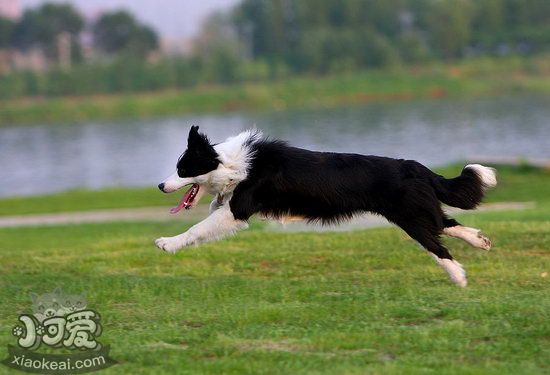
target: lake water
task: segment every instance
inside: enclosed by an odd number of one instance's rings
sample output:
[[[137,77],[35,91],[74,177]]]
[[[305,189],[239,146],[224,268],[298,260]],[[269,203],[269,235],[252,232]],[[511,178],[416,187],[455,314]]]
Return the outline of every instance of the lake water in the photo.
[[[0,196],[25,195],[47,193],[77,188],[92,188],[131,186],[155,186],[174,170],[176,160],[185,147],[189,127],[196,123],[215,143],[254,125],[268,135],[290,141],[295,146],[319,150],[360,153],[414,159],[431,166],[439,166],[457,161],[498,157],[550,158],[550,98],[543,96],[516,97],[431,100],[394,103],[380,103],[333,109],[315,109],[266,112],[245,112],[210,115],[191,115],[142,121],[91,123],[49,126],[44,125],[0,127]]]

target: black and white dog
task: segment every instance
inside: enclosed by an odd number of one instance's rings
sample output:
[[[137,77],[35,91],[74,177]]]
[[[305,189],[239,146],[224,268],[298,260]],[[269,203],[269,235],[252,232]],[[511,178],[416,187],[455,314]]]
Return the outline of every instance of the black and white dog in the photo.
[[[369,212],[381,215],[397,225],[424,247],[445,270],[453,282],[462,287],[467,285],[464,269],[441,243],[439,235],[444,234],[462,239],[475,247],[488,250],[492,243],[476,229],[463,226],[442,211],[441,203],[464,209],[473,209],[480,203],[487,188],[496,186],[496,170],[477,164],[466,165],[458,177],[446,179],[416,161],[355,154],[316,152],[293,147],[282,141],[267,139],[257,130],[246,131],[219,144],[213,144],[194,125],[189,132],[187,149],[177,162],[177,171],[158,186],[165,193],[173,192],[187,185],[191,185],[178,206],[171,209],[173,213],[193,207],[206,191],[214,195],[209,216],[183,233],[173,237],[162,237],[154,241],[159,248],[172,253],[184,247],[214,240],[246,228],[248,219],[256,213],[270,219],[280,220],[299,218],[310,222],[337,223],[362,213]]]

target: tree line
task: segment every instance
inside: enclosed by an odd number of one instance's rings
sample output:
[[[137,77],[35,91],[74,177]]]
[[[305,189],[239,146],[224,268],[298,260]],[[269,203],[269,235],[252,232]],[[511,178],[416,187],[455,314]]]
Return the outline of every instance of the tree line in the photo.
[[[98,52],[106,56],[117,54],[126,54],[138,57],[144,57],[149,52],[158,47],[158,36],[152,28],[142,24],[126,11],[116,11],[103,14],[94,21],[88,24],[79,12],[70,4],[45,3],[41,7],[26,9],[20,19],[15,21],[0,17],[0,49],[12,49],[24,52],[34,48],[39,49],[49,60],[54,62],[59,60],[59,37],[65,35],[69,38],[71,55],[69,61],[77,63],[82,61],[82,46],[81,35],[86,30],[92,37],[92,47]]]
[[[254,58],[265,58],[274,64],[283,63],[294,71],[313,71],[317,72],[374,66],[384,66],[398,62],[407,63],[417,63],[432,59],[454,59],[477,55],[526,54],[541,52],[547,50],[550,43],[550,1],[545,0],[314,0],[243,0],[235,10],[233,15],[240,41],[247,47]]]
[[[162,57],[153,63],[144,58],[159,47],[158,37],[155,31],[124,11],[106,13],[88,25],[71,5],[45,4],[35,9],[27,9],[17,23],[0,18],[0,49],[11,48],[25,50],[34,47],[39,48],[53,61],[59,58],[58,38],[62,33],[70,38],[72,67],[55,66],[45,73],[26,71],[0,75],[0,97],[80,95],[100,93],[133,92],[168,88],[186,88],[201,84],[258,81],[283,78],[289,75],[337,73],[375,67],[453,60],[473,56],[546,53],[550,44],[550,1],[546,0],[243,0],[231,10],[214,14],[205,21],[190,53],[184,56]],[[92,46],[102,57],[86,61],[82,57],[82,34],[85,29],[92,38]]]

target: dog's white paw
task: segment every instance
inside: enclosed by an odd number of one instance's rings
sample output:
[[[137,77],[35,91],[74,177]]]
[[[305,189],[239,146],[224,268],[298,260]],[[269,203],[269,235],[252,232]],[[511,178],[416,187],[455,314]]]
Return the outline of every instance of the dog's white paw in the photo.
[[[477,247],[484,250],[488,250],[487,251],[491,249],[492,244],[489,238],[488,238],[480,233],[482,232],[478,232],[477,237],[478,241]]]
[[[470,243],[471,245],[480,249],[487,250],[487,251],[491,249],[492,244],[489,238],[488,238],[482,234],[480,229],[474,228],[464,227],[468,234],[466,237],[466,241]]]
[[[162,237],[155,240],[155,243],[158,248],[164,251],[171,253],[175,253],[183,247],[185,246],[185,242],[181,235],[171,237]]]
[[[445,259],[440,259],[438,262],[445,270],[448,274],[450,279],[458,286],[463,287],[467,287],[467,282],[466,273],[463,267],[460,263],[455,260]]]
[[[466,273],[463,267],[460,263],[455,260],[438,258],[438,256],[433,253],[429,252],[429,253],[436,261],[447,273],[452,282],[461,287],[467,287],[467,282]]]
[[[481,249],[486,250],[490,250],[491,246],[491,242],[487,237],[482,234],[480,229],[461,226],[462,225],[457,225],[459,226],[449,227],[444,229],[443,232],[448,235],[464,240],[472,246]]]

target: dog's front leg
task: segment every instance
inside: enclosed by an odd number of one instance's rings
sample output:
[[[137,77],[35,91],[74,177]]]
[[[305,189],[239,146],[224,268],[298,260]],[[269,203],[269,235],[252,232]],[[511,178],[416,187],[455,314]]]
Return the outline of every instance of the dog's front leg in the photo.
[[[215,211],[222,207],[223,207],[225,201],[224,199],[224,195],[220,194],[217,194],[210,204],[209,207],[209,214],[211,214]]]
[[[173,237],[161,237],[155,241],[156,246],[165,251],[173,253],[186,246],[195,245],[219,239],[227,235],[232,234],[238,230],[245,229],[248,227],[248,222],[235,219],[230,209],[228,204],[225,204],[202,221],[193,226],[186,232]]]

